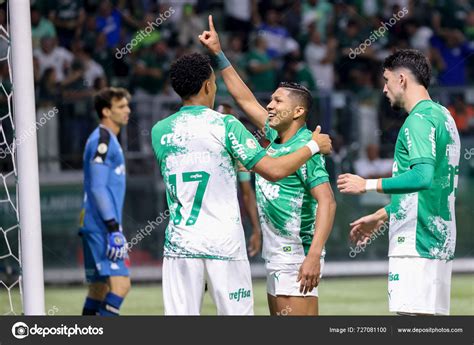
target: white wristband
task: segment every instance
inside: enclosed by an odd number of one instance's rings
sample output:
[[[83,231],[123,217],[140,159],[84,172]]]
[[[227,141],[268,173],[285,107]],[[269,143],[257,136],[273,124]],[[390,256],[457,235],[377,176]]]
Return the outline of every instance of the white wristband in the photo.
[[[316,154],[316,153],[320,152],[320,149],[318,145],[314,140],[310,140],[306,145],[311,151],[312,155]]]
[[[366,182],[366,191],[377,191],[378,179],[367,179]]]

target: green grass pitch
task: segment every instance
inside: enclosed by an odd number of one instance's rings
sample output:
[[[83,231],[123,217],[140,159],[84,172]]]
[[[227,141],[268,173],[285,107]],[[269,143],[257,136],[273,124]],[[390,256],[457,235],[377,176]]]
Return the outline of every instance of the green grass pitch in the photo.
[[[319,289],[320,301],[320,315],[391,315],[388,311],[388,304],[386,288],[387,284],[386,278],[380,277],[358,278],[323,278]],[[122,315],[163,315],[163,305],[161,285],[156,284],[150,285],[141,284],[133,286],[122,307]],[[46,287],[46,310],[49,315],[80,315],[84,298],[86,291],[86,287],[76,286],[72,287]],[[474,275],[454,275],[452,280],[451,301],[451,315],[474,315]],[[254,280],[254,287],[255,315],[268,315],[266,296],[266,289],[264,280]],[[202,314],[209,315],[215,315],[216,311],[208,294],[206,294],[203,305]],[[4,307],[6,301],[2,300],[0,306]]]

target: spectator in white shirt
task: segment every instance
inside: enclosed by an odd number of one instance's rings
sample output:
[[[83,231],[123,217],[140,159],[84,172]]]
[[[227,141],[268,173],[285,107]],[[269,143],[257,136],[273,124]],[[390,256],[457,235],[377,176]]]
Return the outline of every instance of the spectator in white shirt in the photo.
[[[373,178],[388,177],[392,177],[392,171],[393,159],[384,159],[380,158],[379,151],[379,146],[376,144],[369,144],[366,148],[366,157],[357,159],[354,164],[355,173],[360,176],[364,178],[372,179]]]
[[[310,41],[306,47],[304,53],[305,59],[308,64],[313,76],[313,77],[317,84],[319,89],[329,91],[333,89],[335,80],[334,63],[336,56],[336,42],[333,38],[328,38],[327,43],[322,42],[320,33],[315,28],[310,37]]]
[[[59,82],[63,81],[67,70],[71,64],[74,58],[73,54],[65,48],[57,46],[57,42],[55,38],[47,37],[43,37],[41,40],[41,45],[40,49],[36,50],[34,54],[35,58],[38,60],[40,77],[41,77],[46,69],[51,68],[55,68],[56,80]]]

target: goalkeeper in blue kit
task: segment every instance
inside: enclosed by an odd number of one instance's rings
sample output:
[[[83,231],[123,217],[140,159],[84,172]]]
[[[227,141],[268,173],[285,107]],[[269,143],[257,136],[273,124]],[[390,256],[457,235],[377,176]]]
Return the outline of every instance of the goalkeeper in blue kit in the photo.
[[[124,201],[126,180],[124,155],[117,137],[121,128],[128,123],[130,113],[129,102],[131,97],[127,90],[113,87],[101,89],[94,97],[94,105],[100,120],[100,124],[88,138],[84,152],[83,160],[84,166],[84,198],[80,221],[80,234],[83,243],[84,259],[86,278],[89,284],[89,290],[83,309],[82,315],[94,315],[115,316],[119,314],[120,307],[131,286],[128,267],[127,242],[122,232],[122,210]]]

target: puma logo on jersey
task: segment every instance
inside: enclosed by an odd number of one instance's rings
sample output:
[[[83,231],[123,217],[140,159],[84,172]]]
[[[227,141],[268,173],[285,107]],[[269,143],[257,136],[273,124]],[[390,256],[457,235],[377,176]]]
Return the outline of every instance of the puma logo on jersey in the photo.
[[[240,158],[244,160],[248,158],[248,157],[245,153],[244,146],[238,142],[238,141],[234,133],[233,132],[229,132],[228,136],[231,141],[231,146],[234,150],[237,155],[238,156],[234,158]]]

